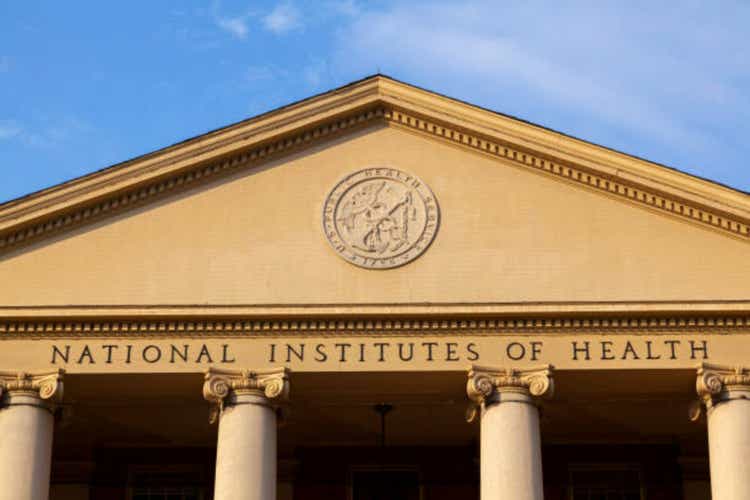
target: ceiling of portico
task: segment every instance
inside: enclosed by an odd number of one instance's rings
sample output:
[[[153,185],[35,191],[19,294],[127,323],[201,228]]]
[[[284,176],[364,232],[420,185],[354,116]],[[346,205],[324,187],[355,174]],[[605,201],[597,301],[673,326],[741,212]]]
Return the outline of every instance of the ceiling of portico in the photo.
[[[474,446],[478,438],[478,426],[463,421],[467,403],[464,374],[457,372],[416,376],[404,374],[295,374],[286,424],[279,431],[280,456],[293,457],[296,449],[335,446],[377,446],[381,423],[372,406],[379,403],[391,403],[395,409],[387,416],[386,441],[388,446]],[[70,406],[69,415],[58,428],[55,437],[55,457],[61,460],[86,460],[98,449],[145,447],[215,447],[217,427],[208,423],[208,404],[200,396],[201,376],[132,376],[69,376],[66,380],[66,401]],[[556,375],[556,396],[543,403],[541,424],[544,445],[579,443],[672,443],[699,450],[705,447],[705,422],[693,423],[688,420],[687,409],[694,395],[694,375],[692,371],[676,372],[569,372]]]

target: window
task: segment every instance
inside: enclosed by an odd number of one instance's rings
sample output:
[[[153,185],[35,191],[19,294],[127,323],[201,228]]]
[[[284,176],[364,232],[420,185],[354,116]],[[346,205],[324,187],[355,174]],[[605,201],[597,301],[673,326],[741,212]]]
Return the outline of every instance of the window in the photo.
[[[202,469],[190,466],[134,466],[130,468],[129,481],[129,500],[207,500],[203,479],[203,473]]]
[[[421,492],[419,474],[416,469],[402,468],[356,468],[351,471],[352,500],[420,500]]]
[[[622,465],[572,465],[569,471],[569,500],[644,500],[644,495],[640,468],[636,466]]]
[[[138,487],[133,489],[131,497],[132,500],[203,500],[202,492],[197,487]]]

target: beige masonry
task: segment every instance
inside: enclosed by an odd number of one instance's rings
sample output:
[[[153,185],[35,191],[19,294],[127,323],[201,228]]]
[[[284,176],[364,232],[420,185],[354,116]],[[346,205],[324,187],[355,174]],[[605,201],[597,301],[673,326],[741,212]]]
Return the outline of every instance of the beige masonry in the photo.
[[[676,446],[685,463],[703,464],[710,453],[712,500],[750,499],[750,375],[743,368],[750,359],[750,196],[745,193],[386,78],[376,76],[1,205],[0,209],[0,500],[47,500],[51,452],[54,446],[53,482],[91,486],[91,498],[134,497],[140,464],[128,463],[106,480],[132,482],[115,493],[94,481],[97,447],[128,448],[134,435],[139,445],[216,451],[216,500],[272,500],[276,495],[277,459],[297,465],[296,448],[369,449],[357,458],[366,465],[389,450],[373,452],[372,404],[397,399],[393,439],[405,448],[446,444],[472,455],[479,439],[481,500],[539,500],[543,497],[541,446],[609,442],[666,448],[669,461]],[[294,433],[277,433],[278,410],[289,392],[288,370],[294,374],[295,398],[301,409]],[[298,500],[315,497],[314,475],[303,465],[283,477]],[[61,369],[65,371],[74,424],[55,430],[51,409],[62,392]],[[691,426],[684,418],[698,365],[698,392],[709,417]],[[479,423],[479,435],[460,422],[466,366],[471,366],[467,390]],[[704,500],[710,477],[696,465],[683,497]],[[205,373],[204,394],[218,423],[218,434],[197,418],[205,403],[194,390]],[[665,465],[664,478],[629,495],[687,480]],[[548,403],[542,436],[537,403],[553,391],[552,365],[559,396]],[[453,490],[441,482],[439,496],[457,498],[472,494]],[[172,419],[173,401],[189,409],[184,419]],[[574,481],[562,461],[553,480]],[[351,470],[330,472],[341,483],[351,482]],[[653,496],[679,500],[679,487]],[[618,464],[637,460],[617,447]],[[475,481],[470,463],[463,481]],[[338,492],[352,497],[351,483]]]

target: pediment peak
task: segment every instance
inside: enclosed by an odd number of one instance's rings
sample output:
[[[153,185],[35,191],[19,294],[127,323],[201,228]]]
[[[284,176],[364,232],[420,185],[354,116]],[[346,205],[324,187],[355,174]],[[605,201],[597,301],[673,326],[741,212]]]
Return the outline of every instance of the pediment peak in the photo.
[[[556,132],[406,84],[383,75],[375,75],[342,87],[275,110],[16,200],[0,205],[0,253],[80,225],[85,224],[244,169],[249,169],[320,142],[378,123],[403,129],[507,162],[702,226],[745,241],[750,241],[750,195]]]

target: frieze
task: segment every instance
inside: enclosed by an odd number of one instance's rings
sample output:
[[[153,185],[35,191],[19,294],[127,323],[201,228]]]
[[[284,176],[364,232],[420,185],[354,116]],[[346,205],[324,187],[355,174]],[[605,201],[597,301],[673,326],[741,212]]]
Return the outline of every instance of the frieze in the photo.
[[[429,334],[374,336],[352,334],[334,337],[286,335],[275,337],[197,338],[77,338],[22,340],[4,340],[0,352],[0,366],[19,371],[40,373],[63,368],[66,373],[199,373],[211,368],[236,369],[249,366],[259,366],[311,372],[402,371],[461,371],[468,365],[515,367],[548,363],[560,370],[692,369],[700,363],[742,364],[750,355],[750,334],[619,334],[559,334],[544,336],[513,334],[444,336]]]

